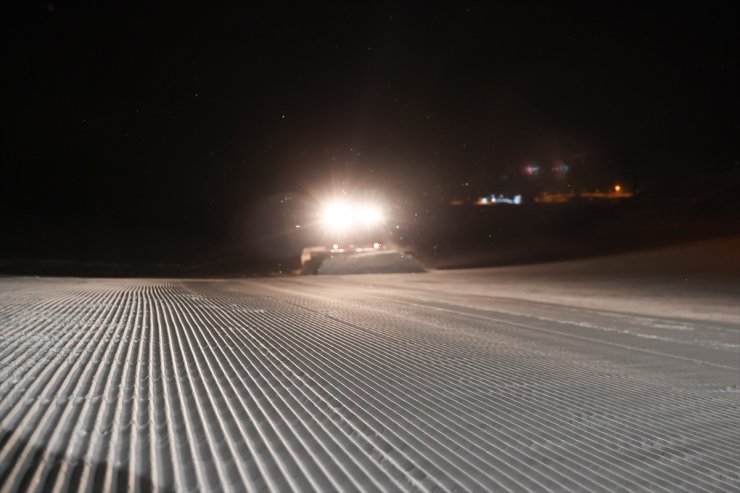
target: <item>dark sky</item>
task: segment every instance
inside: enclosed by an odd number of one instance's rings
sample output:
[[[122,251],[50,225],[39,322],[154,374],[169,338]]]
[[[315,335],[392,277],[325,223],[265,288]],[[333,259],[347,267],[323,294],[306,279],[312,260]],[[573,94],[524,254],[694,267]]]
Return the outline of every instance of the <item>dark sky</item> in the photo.
[[[649,180],[662,175],[691,174],[734,165],[740,158],[740,69],[737,16],[721,4],[695,3],[693,8],[655,4],[651,6],[587,2],[566,6],[558,2],[452,2],[448,4],[363,2],[304,3],[302,7],[277,2],[271,7],[242,6],[229,8],[180,4],[132,6],[130,2],[27,2],[9,14],[2,47],[3,79],[2,205],[7,223],[18,229],[53,224],[63,239],[92,227],[134,237],[142,231],[175,231],[179,236],[208,237],[238,226],[253,205],[274,193],[320,188],[334,179],[418,192],[454,194],[456,185],[469,179],[482,186],[501,186],[526,163],[569,163],[585,185],[612,181],[638,170]]]

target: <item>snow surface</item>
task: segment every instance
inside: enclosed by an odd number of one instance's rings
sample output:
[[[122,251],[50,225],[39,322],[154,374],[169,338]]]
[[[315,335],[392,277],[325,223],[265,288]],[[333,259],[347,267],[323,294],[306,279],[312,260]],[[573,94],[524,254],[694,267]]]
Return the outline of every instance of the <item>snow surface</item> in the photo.
[[[0,278],[0,491],[128,490],[228,491],[502,491],[740,491],[740,322],[731,288],[721,285],[705,297],[706,284],[692,290],[692,285],[590,277],[572,271],[560,278],[546,277],[544,267],[362,276],[321,276],[225,281]]]

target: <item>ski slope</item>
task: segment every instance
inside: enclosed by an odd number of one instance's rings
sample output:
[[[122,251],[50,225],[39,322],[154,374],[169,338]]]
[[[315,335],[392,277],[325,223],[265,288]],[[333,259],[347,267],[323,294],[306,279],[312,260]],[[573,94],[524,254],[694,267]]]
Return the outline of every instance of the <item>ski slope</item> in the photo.
[[[740,323],[734,296],[720,291],[709,297],[690,297],[691,291],[640,290],[626,282],[594,287],[582,279],[570,290],[522,271],[490,269],[422,274],[234,280],[113,280],[0,278],[0,491],[404,491],[740,491]]]

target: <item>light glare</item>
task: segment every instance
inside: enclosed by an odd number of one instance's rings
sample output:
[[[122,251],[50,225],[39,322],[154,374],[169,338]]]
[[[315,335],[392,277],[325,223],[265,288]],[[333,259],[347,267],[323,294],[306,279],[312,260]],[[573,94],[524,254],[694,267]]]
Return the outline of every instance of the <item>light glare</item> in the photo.
[[[321,222],[326,229],[335,233],[346,231],[350,229],[364,227],[370,228],[381,224],[384,220],[383,210],[379,207],[371,204],[357,204],[342,202],[335,202],[327,205],[323,210],[321,217]]]
[[[374,225],[378,223],[382,220],[382,214],[380,210],[376,207],[365,205],[359,209],[358,214],[360,221],[366,225]]]
[[[322,221],[327,228],[336,231],[342,230],[348,227],[352,221],[352,216],[350,208],[346,204],[340,203],[329,204],[324,211]]]

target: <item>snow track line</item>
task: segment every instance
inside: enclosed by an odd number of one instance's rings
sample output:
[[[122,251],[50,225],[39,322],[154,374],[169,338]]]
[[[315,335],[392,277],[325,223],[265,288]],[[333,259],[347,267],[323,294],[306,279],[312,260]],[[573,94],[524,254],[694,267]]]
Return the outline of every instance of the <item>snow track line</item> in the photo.
[[[421,408],[422,410],[423,408],[423,403],[422,403],[418,401],[414,404],[417,406],[417,410]],[[410,389],[406,389],[407,393],[408,392],[412,391]],[[457,410],[457,411],[459,415],[459,410]],[[412,395],[410,394],[405,394],[408,395]],[[429,419],[433,419],[435,418],[431,418]],[[396,396],[399,397],[400,399],[400,396]],[[526,404],[525,402],[524,404]],[[419,407],[420,406],[422,407]]]
[[[521,404],[524,404],[526,406],[527,403],[525,402],[523,403]],[[624,481],[624,478],[622,478],[622,481]],[[586,445],[588,444],[583,444]]]
[[[423,304],[406,300],[403,301],[395,300],[394,303],[405,304],[409,304],[424,308],[442,312],[446,312],[469,317],[477,317],[491,321],[510,325],[532,330],[552,333],[560,336],[581,339],[586,341],[618,347],[632,351],[639,351],[664,357],[675,358],[694,363],[710,366],[727,370],[735,370],[733,367],[695,358],[691,358],[675,354],[653,350],[605,340],[594,337],[589,337],[551,329],[547,329],[529,324],[509,320],[491,315],[483,315],[467,312],[452,308],[446,308],[433,305],[429,303]],[[564,325],[579,326],[571,322],[563,321],[557,321],[558,325]],[[488,311],[478,309],[475,311]]]
[[[283,347],[284,347],[280,340],[276,341],[274,342],[276,343],[269,342],[269,337],[270,336],[264,335],[264,337],[266,337],[265,341],[268,341],[266,345],[263,342],[263,347],[266,347],[271,349],[269,350],[275,351],[276,349],[274,345],[275,344],[277,344]],[[486,474],[481,471],[478,472],[481,474]],[[481,487],[484,485],[479,485],[477,486]],[[353,392],[351,389],[348,391]],[[281,354],[282,357],[285,354]],[[296,357],[300,357],[297,354]],[[412,423],[411,426],[415,426]]]
[[[215,362],[224,373],[237,372],[233,366],[227,371],[212,348],[218,348],[222,356],[229,357],[219,345],[219,340],[226,342],[223,336],[223,330],[219,330],[219,326],[204,310],[188,310],[193,322],[197,322],[206,329],[199,331]],[[340,480],[344,478],[351,481],[350,474],[343,462],[349,457],[343,456],[338,457],[332,453],[332,450],[322,443],[316,432],[309,428],[304,429],[313,443],[308,444],[302,440],[302,444],[308,450],[315,446],[321,448],[321,451],[329,456],[324,465],[333,466],[334,471],[330,472],[322,468],[322,472],[331,483],[331,489],[337,489],[341,487],[341,482],[333,478],[338,475]],[[279,396],[281,400],[280,407],[272,403],[276,410],[285,405],[287,411],[291,413],[297,425],[307,425],[296,412],[290,401],[283,397]],[[324,428],[324,433],[321,438],[328,441],[334,441],[341,447]],[[296,431],[295,427],[291,425],[291,430],[300,440],[302,430]],[[281,417],[290,423],[291,419],[281,412]],[[361,491],[362,485],[355,482],[353,486]],[[236,389],[231,385],[231,390],[236,395]],[[376,488],[381,486],[375,483]],[[265,367],[268,372],[270,367]],[[207,341],[213,342],[210,345]],[[342,471],[338,473],[337,469]]]
[[[253,357],[262,359],[266,369],[269,369],[271,365],[268,358],[266,358],[263,352],[265,350],[269,350],[269,347],[258,341],[256,345],[257,348],[261,348],[263,351],[253,352]],[[303,382],[305,382],[305,376],[301,376],[294,373],[291,369],[287,368],[287,371],[293,373],[294,377],[299,379]],[[322,385],[317,383],[308,383],[305,387],[310,388],[316,385]],[[336,404],[333,404],[327,401],[324,401],[329,408],[334,408]],[[357,429],[361,436],[362,431]],[[393,458],[388,457],[389,460],[393,461]],[[285,366],[281,365],[278,370]],[[420,488],[423,485],[419,484]],[[246,347],[250,347],[247,344]]]
[[[546,398],[551,400],[553,399],[557,400],[559,396],[555,395],[543,395],[543,397],[547,397]],[[515,369],[515,373],[511,376],[514,377],[518,374],[516,373],[521,373],[521,369]],[[494,369],[500,370],[502,369],[499,364],[499,367]],[[631,386],[634,386],[636,382],[631,382]],[[605,415],[609,411],[605,409]],[[571,398],[575,397],[571,395],[570,398]],[[706,433],[703,429],[703,434]],[[579,369],[583,370],[583,367]],[[554,369],[556,368],[552,368],[550,369]],[[653,390],[655,389],[650,389]]]
[[[65,405],[60,411],[59,406],[49,405],[37,398],[31,407],[25,411],[20,423],[14,426],[15,430],[0,452],[0,464],[14,464],[13,468],[7,472],[3,471],[2,476],[9,476],[8,489],[12,484],[15,488],[23,489],[31,486],[32,472],[29,467],[34,462],[30,459],[31,449],[27,448],[19,450],[18,446],[20,438],[26,434],[30,434],[28,441],[34,443],[47,443],[49,436],[56,428],[65,411],[69,411],[76,385],[91,359],[78,358],[66,366],[63,361],[56,367],[47,365],[37,377],[31,387],[41,387],[38,396],[44,391],[61,395],[52,397],[53,401],[61,401]],[[114,314],[116,306],[104,306],[102,310],[95,306],[90,312],[94,317],[90,325],[97,325],[96,334],[108,327],[106,321]],[[46,447],[41,455],[33,459],[42,467],[47,466],[52,449]],[[81,337],[76,341],[75,348],[78,348],[91,341]],[[20,451],[20,457],[14,460],[9,460],[14,448]],[[125,293],[113,293],[108,298],[124,298]],[[12,427],[3,419],[0,425],[4,430]],[[18,414],[14,408],[9,415],[11,422]],[[32,477],[38,480],[38,474]],[[57,361],[61,358],[53,358]]]
[[[525,324],[512,324],[507,321],[473,314],[473,318],[477,319],[484,322],[497,322],[496,331],[501,335],[501,329],[505,329],[508,333],[505,335],[510,338],[517,338],[523,343],[531,342],[531,338],[527,338],[519,334],[514,334],[510,328],[522,328],[542,332],[539,327],[531,327]],[[455,339],[464,338],[472,344],[486,342],[486,336],[479,333],[471,334],[469,330],[467,334],[455,334]],[[388,313],[385,309],[378,308],[379,304],[372,304],[366,303],[362,304],[354,303],[355,309],[372,310],[379,313]],[[386,303],[393,303],[403,306],[419,308],[426,308],[426,306],[417,303],[407,302],[397,303],[393,300],[384,299],[379,301]],[[409,321],[423,321],[420,319],[397,311],[393,313],[396,318],[402,318]],[[468,313],[463,311],[449,310],[446,313],[453,313],[463,319],[470,318]],[[643,375],[641,381],[659,382],[665,384],[664,380],[657,381]],[[328,299],[324,296],[311,294],[311,297],[318,299],[326,303]],[[447,328],[440,327],[439,334],[449,335],[450,331]],[[584,338],[583,341],[599,344],[600,340],[596,339]],[[491,328],[485,324],[479,326],[489,333]],[[693,393],[692,395],[697,398],[706,396],[702,393]],[[631,347],[616,345],[617,348],[624,349],[631,349]],[[434,317],[428,317],[427,324],[436,320]],[[362,314],[363,320],[368,320],[368,314]],[[582,369],[566,363],[568,367]],[[305,304],[297,303],[297,306],[305,307]],[[630,386],[634,386],[638,382],[630,382]],[[563,368],[563,364],[559,364],[557,368]],[[680,389],[683,392],[687,392],[687,389]],[[556,335],[561,335],[559,332],[555,332]],[[673,392],[679,389],[672,389],[671,392]],[[327,314],[321,311],[322,315]]]
[[[426,491],[739,491],[740,483],[740,387],[725,365],[708,365],[582,335],[563,333],[569,321],[553,315],[530,326],[523,314],[498,314],[493,300],[467,307],[442,285],[430,304],[431,283],[418,290],[412,278],[399,289],[366,287],[356,280],[329,281],[315,278],[230,281],[0,279],[0,493],[19,491]],[[706,344],[687,354],[700,359],[712,352],[712,341],[726,340],[734,325],[697,334]]]
[[[320,295],[319,295],[314,292],[309,295],[313,298],[319,298],[322,296]],[[383,312],[385,311],[378,308],[375,308],[378,311]],[[735,445],[739,442],[736,440],[732,443]],[[727,451],[728,450],[724,450],[725,455]],[[376,304],[375,307],[380,306]],[[302,294],[306,294],[304,291]],[[726,429],[725,431],[725,436],[726,434]],[[465,314],[460,314],[463,315]]]
[[[311,346],[312,345],[310,341],[304,340],[302,341],[296,341],[302,346],[305,344],[309,346]],[[277,341],[274,343],[281,345],[281,347],[283,347],[290,346],[285,342],[287,341]],[[327,360],[332,360],[331,356],[324,356]],[[300,358],[300,356],[296,354],[296,358]],[[364,367],[367,371],[370,367]],[[538,485],[541,489],[544,485]],[[317,330],[320,330],[320,327],[316,327]],[[444,424],[440,423],[439,422],[440,425],[445,426]],[[390,390],[389,386],[386,390]],[[431,419],[435,420],[434,419],[433,416]],[[292,346],[295,347],[295,344]],[[403,399],[401,399],[402,403]],[[308,327],[311,328],[313,327]]]

